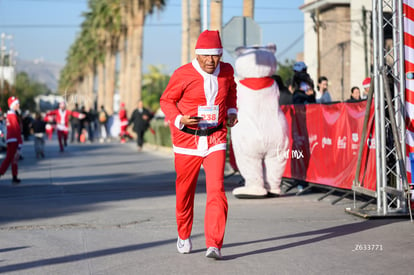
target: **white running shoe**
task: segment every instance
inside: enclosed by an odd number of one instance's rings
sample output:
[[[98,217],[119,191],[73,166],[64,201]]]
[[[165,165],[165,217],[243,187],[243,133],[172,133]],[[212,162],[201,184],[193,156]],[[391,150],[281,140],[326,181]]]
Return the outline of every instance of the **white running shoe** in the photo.
[[[220,249],[219,249],[215,247],[210,247],[208,249],[207,248],[206,257],[216,259],[221,259],[222,257]]]
[[[184,254],[190,253],[192,249],[192,243],[190,238],[189,238],[185,240],[180,239],[180,237],[178,237],[177,242],[177,249],[179,253]]]

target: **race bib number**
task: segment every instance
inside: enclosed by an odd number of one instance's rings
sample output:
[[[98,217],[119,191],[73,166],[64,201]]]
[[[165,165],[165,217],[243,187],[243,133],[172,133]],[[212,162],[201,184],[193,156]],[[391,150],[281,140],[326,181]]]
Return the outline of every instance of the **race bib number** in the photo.
[[[205,124],[207,127],[216,126],[218,125],[219,108],[220,107],[216,105],[214,106],[199,106],[198,109],[198,116],[200,116],[204,118],[201,120],[201,124]]]

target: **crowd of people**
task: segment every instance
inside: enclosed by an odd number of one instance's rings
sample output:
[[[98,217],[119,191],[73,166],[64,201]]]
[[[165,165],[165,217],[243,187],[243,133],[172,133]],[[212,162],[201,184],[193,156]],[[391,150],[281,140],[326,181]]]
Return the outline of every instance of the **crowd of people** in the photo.
[[[20,148],[21,149],[23,142],[33,140],[35,154],[37,159],[45,158],[44,145],[46,140],[51,140],[56,132],[60,152],[64,152],[67,146],[69,137],[71,143],[91,143],[99,139],[101,143],[108,142],[114,140],[109,130],[109,123],[110,117],[102,105],[98,111],[91,109],[87,112],[84,106],[79,107],[77,102],[72,110],[68,110],[66,102],[62,101],[57,109],[46,111],[48,112],[36,112],[32,114],[27,110],[22,113],[20,111],[20,103],[17,97],[12,96],[8,100],[8,105],[9,109],[5,115],[0,111],[0,125],[3,133],[7,135],[4,139],[4,147],[6,151],[6,155],[1,164],[0,169],[0,178],[11,165],[12,169],[12,184],[17,184],[21,182],[18,176],[18,161],[23,159]],[[134,139],[129,133],[127,128],[132,125],[133,130],[136,134],[136,139],[138,151],[142,150],[144,142],[144,134],[150,127],[150,121],[153,117],[152,112],[143,106],[143,102],[139,100],[137,107],[133,112],[129,119],[122,103],[119,115],[120,121],[119,138],[120,142],[124,144],[126,134],[130,139]]]
[[[273,78],[278,84],[280,92],[280,97],[279,101],[280,105],[298,104],[325,103],[333,103],[332,98],[328,88],[328,79],[325,75],[318,78],[317,86],[315,87],[313,79],[310,76],[307,71],[307,65],[302,61],[294,63],[293,70],[293,78],[285,85],[279,75],[274,75]],[[356,102],[367,99],[371,78],[368,77],[363,80],[362,85],[363,90],[362,95],[359,86],[353,86],[351,89],[349,98],[344,101],[347,102]]]

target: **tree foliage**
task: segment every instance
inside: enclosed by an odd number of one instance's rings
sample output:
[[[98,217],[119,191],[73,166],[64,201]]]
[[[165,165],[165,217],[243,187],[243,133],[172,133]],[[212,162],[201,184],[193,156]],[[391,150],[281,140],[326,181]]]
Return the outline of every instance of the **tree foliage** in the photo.
[[[143,74],[142,96],[142,100],[145,106],[155,112],[160,106],[159,102],[160,98],[168,83],[170,78],[170,76],[162,72],[163,68],[162,66],[154,66],[150,65],[147,73]]]
[[[294,60],[290,60],[286,59],[283,63],[278,62],[278,68],[276,73],[281,77],[286,86],[288,86],[287,83],[290,82],[293,77],[294,72],[293,71],[293,66],[295,62]]]
[[[26,72],[21,72],[16,75],[16,82],[14,87],[11,87],[7,84],[1,96],[1,100],[0,105],[2,110],[4,111],[8,110],[8,106],[7,101],[10,96],[15,96],[19,98],[21,110],[28,110],[32,112],[36,110],[36,105],[34,100],[37,95],[52,93],[50,90],[45,84],[32,80]]]

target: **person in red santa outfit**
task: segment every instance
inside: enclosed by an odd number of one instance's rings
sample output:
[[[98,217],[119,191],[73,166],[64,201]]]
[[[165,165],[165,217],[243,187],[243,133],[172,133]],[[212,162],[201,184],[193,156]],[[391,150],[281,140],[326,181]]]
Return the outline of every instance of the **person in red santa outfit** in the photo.
[[[228,205],[224,187],[224,170],[226,155],[226,146],[227,126],[232,127],[237,123],[236,90],[236,84],[234,80],[234,71],[231,65],[220,61],[223,51],[219,32],[206,30],[200,34],[195,47],[196,58],[190,63],[182,66],[174,72],[160,100],[161,109],[165,114],[170,123],[175,159],[176,181],[176,216],[178,232],[177,248],[180,253],[190,253],[192,249],[191,235],[196,184],[201,165],[203,165],[206,175],[206,183],[207,201],[204,225],[205,229],[205,239],[207,248],[206,257],[220,259],[227,217]]]
[[[58,140],[59,144],[60,152],[64,152],[64,147],[68,146],[67,145],[67,143],[69,124],[69,120],[70,116],[73,116],[77,118],[81,119],[85,117],[85,115],[81,113],[72,111],[66,109],[66,103],[62,101],[62,102],[59,103],[59,107],[58,109],[47,112],[46,116],[50,118],[54,118],[56,123],[56,127]]]
[[[119,133],[121,143],[125,143],[126,142],[126,138],[132,139],[132,137],[128,131],[127,129],[128,127],[128,119],[127,112],[125,108],[125,103],[122,102],[120,105],[120,109],[118,114],[120,121],[120,135]]]
[[[21,181],[18,177],[18,162],[20,155],[20,151],[22,144],[21,129],[18,117],[16,113],[20,106],[19,99],[13,96],[8,99],[9,110],[7,114],[6,122],[7,128],[7,139],[6,137],[7,149],[6,156],[2,163],[0,167],[0,176],[4,175],[10,164],[12,168],[12,184],[17,184]]]

